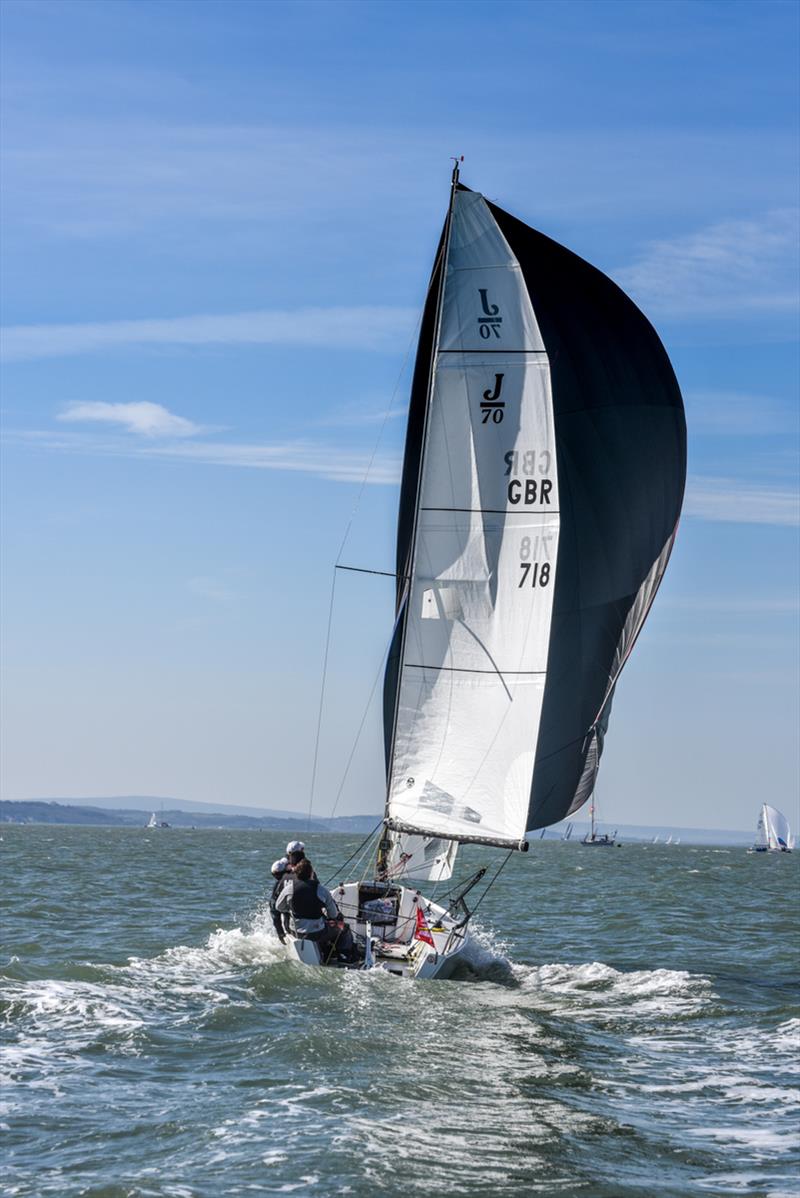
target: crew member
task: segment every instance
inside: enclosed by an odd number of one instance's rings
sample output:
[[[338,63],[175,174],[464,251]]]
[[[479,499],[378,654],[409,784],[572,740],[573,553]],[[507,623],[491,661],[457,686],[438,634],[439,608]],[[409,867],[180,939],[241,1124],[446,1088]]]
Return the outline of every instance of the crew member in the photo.
[[[294,932],[297,936],[317,941],[324,961],[326,948],[336,940],[338,930],[335,925],[329,927],[323,913],[333,922],[339,917],[339,911],[331,894],[315,877],[312,864],[304,857],[288,875],[276,902],[276,910],[287,918],[290,914]]]
[[[282,918],[277,909],[277,900],[285,881],[290,876],[288,859],[283,857],[274,862],[271,867],[271,872],[274,882],[269,901],[270,912],[276,932],[281,942],[285,943],[285,935]]]
[[[295,872],[297,864],[306,859],[304,842],[298,841],[290,841],[287,845],[286,854],[288,861],[290,871]],[[317,876],[314,871],[312,879],[317,880]]]

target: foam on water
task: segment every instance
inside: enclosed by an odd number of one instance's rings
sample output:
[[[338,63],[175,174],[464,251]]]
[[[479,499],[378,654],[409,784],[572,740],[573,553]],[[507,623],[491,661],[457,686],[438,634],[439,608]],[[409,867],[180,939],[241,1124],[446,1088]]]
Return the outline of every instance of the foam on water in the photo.
[[[588,1020],[600,1024],[634,1024],[640,1021],[667,1020],[697,1015],[712,1000],[713,992],[709,979],[683,971],[662,969],[624,972],[596,961],[576,964],[549,963],[538,966],[513,966],[513,973],[524,991],[535,995],[552,1009],[557,1009],[578,1020]]]
[[[680,1198],[699,1193],[791,1194],[792,1133],[800,1095],[797,1067],[800,1023],[764,913],[741,908],[742,880],[727,881],[708,850],[694,850],[691,882],[680,848],[668,855],[629,854],[576,866],[570,848],[543,848],[533,863],[536,886],[513,861],[482,909],[463,965],[453,982],[409,983],[386,974],[307,969],[287,958],[262,903],[241,919],[259,890],[242,872],[258,861],[250,837],[165,838],[147,848],[167,858],[153,876],[161,887],[175,877],[171,898],[162,888],[148,912],[125,900],[68,929],[28,903],[17,912],[5,985],[7,1138],[11,1150],[7,1190],[24,1198],[107,1194],[215,1198],[221,1193],[296,1193],[305,1198],[411,1193],[418,1198],[536,1193],[597,1198]],[[110,837],[97,837],[95,857],[74,864],[75,894],[108,863]],[[765,911],[777,919],[781,896],[775,870],[761,872]],[[128,842],[123,839],[114,877],[124,878]],[[213,847],[220,843],[243,849],[230,863]],[[746,968],[733,953],[746,927]],[[179,922],[191,899],[199,918]],[[180,874],[178,853],[196,854]]]

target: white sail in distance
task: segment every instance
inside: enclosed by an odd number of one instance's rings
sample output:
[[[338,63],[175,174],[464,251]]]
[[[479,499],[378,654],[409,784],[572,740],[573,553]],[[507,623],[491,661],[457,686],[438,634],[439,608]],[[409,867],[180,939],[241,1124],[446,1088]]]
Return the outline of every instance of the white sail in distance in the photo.
[[[773,851],[791,851],[794,847],[794,841],[788,821],[782,813],[768,804],[763,804],[761,810],[758,821],[756,847]]]

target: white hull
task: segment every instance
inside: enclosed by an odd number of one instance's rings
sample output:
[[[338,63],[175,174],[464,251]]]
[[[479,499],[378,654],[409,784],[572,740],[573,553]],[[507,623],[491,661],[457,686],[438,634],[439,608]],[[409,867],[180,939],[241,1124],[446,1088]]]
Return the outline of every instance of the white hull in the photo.
[[[364,948],[364,959],[352,962],[334,962],[325,968],[376,969],[413,980],[445,979],[451,975],[465,951],[470,936],[466,928],[460,928],[444,908],[428,900],[418,891],[398,885],[348,883],[333,889],[332,894],[358,944]],[[290,932],[285,940],[288,954],[301,964],[322,967],[320,949],[315,941],[295,936]],[[433,944],[417,937],[417,909],[423,912]],[[364,904],[386,903],[387,911],[371,910]]]

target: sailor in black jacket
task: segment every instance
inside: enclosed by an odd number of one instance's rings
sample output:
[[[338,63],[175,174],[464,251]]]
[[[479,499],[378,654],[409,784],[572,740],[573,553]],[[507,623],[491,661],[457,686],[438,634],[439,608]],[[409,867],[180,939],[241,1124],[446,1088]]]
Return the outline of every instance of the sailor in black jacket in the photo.
[[[271,871],[274,883],[269,902],[270,911],[274,927],[281,942],[285,942],[285,935],[281,915],[277,909],[278,898],[287,878],[291,876],[291,872],[286,872],[290,869],[286,856],[272,863]]]
[[[304,859],[288,877],[287,882],[282,888],[276,904],[278,913],[291,913],[293,927],[295,934],[317,940],[325,938],[323,934],[328,930],[323,913],[331,920],[335,920],[339,914],[336,904],[327,888],[317,881],[309,859]]]

